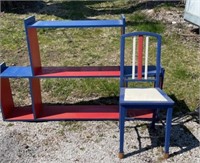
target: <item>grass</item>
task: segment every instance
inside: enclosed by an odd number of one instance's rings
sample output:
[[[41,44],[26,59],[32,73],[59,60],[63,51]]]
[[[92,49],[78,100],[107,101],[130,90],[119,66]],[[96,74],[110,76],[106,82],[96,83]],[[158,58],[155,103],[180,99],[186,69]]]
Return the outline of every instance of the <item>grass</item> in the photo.
[[[83,126],[82,126],[80,122],[74,121],[62,121],[58,123],[62,126],[62,129],[60,131],[62,134],[66,128],[68,131],[73,131],[74,132],[82,130],[83,130],[87,129]]]
[[[42,83],[43,83],[43,87],[42,88],[44,97],[45,96],[46,96],[45,92],[49,95],[47,96],[52,98],[50,99],[45,97],[43,98],[48,100],[43,101],[49,103],[47,102],[61,103],[66,102],[70,97],[74,97],[77,99],[87,99],[87,97],[93,97],[91,98],[98,97],[109,97],[118,96],[119,92],[119,83],[117,79],[109,79],[111,80],[103,79],[92,79],[88,78],[90,79],[67,79],[69,80],[63,79],[44,79]]]
[[[147,16],[146,14],[139,11],[139,12],[136,13],[131,15],[130,16],[128,20],[127,24],[131,26],[131,28],[129,29],[131,29],[139,31],[146,31],[158,33],[163,33],[165,30],[165,26],[162,22],[158,21],[155,20]]]
[[[11,127],[15,125],[13,123],[9,123],[8,122],[7,127]]]
[[[63,135],[65,135],[65,132],[68,131],[75,132],[79,132],[86,129],[84,126],[82,126],[80,122],[74,121],[60,121],[59,124],[61,127],[58,132],[58,134]]]
[[[171,94],[174,94],[179,101],[184,101],[187,106],[188,106],[190,110],[196,109],[199,102],[199,81],[200,77],[199,72],[199,62],[197,49],[189,47],[190,45],[187,46],[179,43],[179,41],[175,41],[181,39],[176,34],[172,34],[166,41],[164,48],[163,46],[162,60],[163,65],[166,69],[166,73],[165,84],[166,85],[165,90]],[[178,106],[177,106],[176,107],[180,109],[182,108]]]
[[[200,78],[199,73],[199,60],[198,46],[192,46],[194,42],[188,42],[182,45],[180,36],[173,32],[169,33],[166,24],[160,21],[155,20],[144,12],[142,7],[134,7],[138,4],[134,1],[86,1],[78,2],[46,1],[40,9],[31,9],[26,12],[16,14],[13,10],[2,13],[0,17],[0,39],[1,37],[0,56],[2,61],[6,62],[7,65],[29,65],[29,61],[23,24],[24,19],[31,15],[36,15],[36,19],[49,20],[74,19],[119,19],[121,13],[125,13],[127,24],[126,32],[139,31],[147,31],[159,33],[163,36],[162,53],[162,63],[166,70],[164,89],[167,93],[173,97],[176,102],[176,110],[181,111],[183,107],[192,111],[199,105],[199,82]],[[119,46],[120,30],[117,28],[98,28],[94,29],[39,29],[38,34],[40,45],[40,49],[43,66],[86,66],[109,65],[119,65]],[[119,92],[119,83],[118,79],[45,79],[41,80],[43,101],[49,103],[49,102],[58,103],[68,103],[70,99],[76,99],[83,100],[103,97],[118,96]],[[15,102],[20,105],[30,105],[30,98],[27,94],[27,89],[28,83],[20,79],[12,81],[14,88],[13,94],[17,94]],[[155,6],[155,12],[162,10],[173,10],[177,8],[169,3]],[[129,40],[129,45],[131,44]]]
[[[31,105],[31,100],[29,87],[29,83],[28,79],[21,79],[17,78],[19,79],[10,79],[11,87],[12,91],[12,95],[15,106],[20,106]]]

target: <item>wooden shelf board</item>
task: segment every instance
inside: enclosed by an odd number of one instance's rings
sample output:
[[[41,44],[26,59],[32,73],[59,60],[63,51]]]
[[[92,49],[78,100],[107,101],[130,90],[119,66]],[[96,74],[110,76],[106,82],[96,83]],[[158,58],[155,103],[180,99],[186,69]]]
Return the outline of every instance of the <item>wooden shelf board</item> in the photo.
[[[72,78],[73,77],[119,77],[120,75],[120,70],[119,66],[106,66],[102,67],[42,67],[38,73],[37,72],[36,77],[42,78],[46,78],[66,77]]]
[[[42,109],[42,111],[37,119],[34,119],[31,106],[19,107],[13,108],[11,113],[9,117],[4,120],[9,121],[42,121],[63,120],[119,120],[119,110],[118,105],[48,105],[44,105]],[[145,110],[129,110],[128,113],[128,117],[143,119],[151,119],[152,117],[152,112],[151,110],[147,110],[143,109]]]
[[[11,121],[33,121],[34,119],[34,117],[32,111],[32,107],[30,106],[26,106],[24,107],[17,107],[13,108],[11,113],[9,117],[7,118],[6,119],[6,120]]]
[[[37,118],[37,120],[118,120],[119,118],[119,110],[118,105],[67,105],[65,106],[61,105],[57,105],[53,106],[52,105],[48,106],[43,106],[42,113],[41,111],[40,117]],[[128,114],[135,118],[145,119],[149,119],[152,118],[152,111],[146,110],[130,110],[129,109]]]
[[[73,20],[75,21],[67,20],[57,20],[55,21],[38,21],[31,25],[28,25],[29,28],[84,28],[105,27],[123,27],[124,25],[122,20]]]
[[[79,78],[94,77],[119,77],[120,75],[120,67],[118,66],[98,66],[78,67],[42,67],[38,69],[38,71],[35,76],[32,75],[32,71],[30,66],[9,66],[1,73],[0,74],[0,78],[34,78],[32,77],[41,78],[76,78],[81,77]],[[150,66],[148,69],[148,74],[151,75],[155,75],[156,71],[155,70],[155,66]],[[125,66],[125,74],[131,74],[132,69],[131,66]],[[137,73],[137,66],[136,68],[136,75]]]
[[[0,77],[5,78],[27,78],[32,77],[32,73],[31,68],[30,66],[11,66],[7,67],[1,74],[0,72]]]

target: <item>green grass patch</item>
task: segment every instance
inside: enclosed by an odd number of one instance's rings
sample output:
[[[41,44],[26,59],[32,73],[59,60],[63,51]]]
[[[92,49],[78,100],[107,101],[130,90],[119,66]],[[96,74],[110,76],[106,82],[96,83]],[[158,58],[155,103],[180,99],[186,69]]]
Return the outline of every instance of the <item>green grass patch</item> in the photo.
[[[200,77],[199,70],[200,72],[199,62],[196,49],[194,48],[190,48],[182,44],[178,41],[176,40],[181,40],[179,36],[173,33],[170,37],[166,38],[165,39],[165,43],[163,44],[162,55],[162,63],[166,70],[165,85],[165,90],[174,97],[172,98],[176,101],[176,105],[175,108],[180,111],[183,110],[189,110],[187,109],[193,110],[197,108],[199,101],[199,97],[200,87],[199,85],[200,81]]]
[[[72,2],[62,1],[45,1],[46,5],[20,14],[12,12],[4,12],[1,17],[0,36],[1,40],[0,43],[1,59],[8,65],[30,65],[28,55],[23,20],[31,15],[35,15],[37,20],[52,20],[75,19],[120,19],[120,14],[125,13],[127,23],[126,32],[141,31],[146,31],[159,33],[163,36],[162,53],[162,63],[166,71],[164,89],[176,102],[175,109],[179,111],[186,109],[192,110],[196,109],[199,104],[199,83],[200,85],[199,49],[198,45],[194,46],[192,42],[187,42],[186,44],[182,44],[180,36],[168,31],[164,23],[156,20],[144,13],[142,6],[135,1],[117,1],[88,1]],[[114,66],[119,65],[120,37],[120,29],[116,28],[97,28],[75,29],[39,29],[38,34],[42,63],[43,66],[104,66],[109,65]],[[119,79],[41,79],[43,102],[48,103],[69,103],[69,99],[83,101],[94,98],[109,97],[115,97],[119,95]],[[14,99],[17,105],[28,105],[30,104],[28,83],[13,79]],[[154,8],[155,12],[159,10],[176,10],[172,3],[163,3]],[[131,54],[131,48],[127,48],[127,53]],[[149,52],[154,53],[153,48],[153,44]],[[131,46],[131,41],[129,40],[126,45]],[[130,59],[127,59],[127,63],[130,63]]]
[[[182,80],[186,80],[191,77],[190,76],[190,75],[186,68],[179,65],[177,65],[177,67],[175,71],[174,71],[172,75],[176,78]]]
[[[44,94],[44,97],[46,94],[44,93],[48,93],[48,95],[51,100],[54,99],[52,102],[61,103],[69,103],[68,99],[74,98],[74,97],[78,99],[87,99],[90,97],[109,97],[107,98],[118,96],[119,94],[119,83],[117,79],[97,79],[90,78],[86,79],[46,79],[42,80],[42,86]]]
[[[80,122],[74,121],[62,121],[58,123],[62,126],[62,129],[60,131],[61,135],[62,133],[63,135],[65,130],[76,132],[77,131],[81,131],[87,129],[83,126],[82,126]]]
[[[129,28],[136,30],[137,31],[146,31],[158,33],[163,33],[165,30],[165,26],[162,22],[154,20],[148,16],[144,13],[140,12],[136,12],[135,14],[129,16],[128,19],[127,25],[132,27]]]
[[[15,125],[13,123],[9,123],[8,122],[7,127],[11,127]]]

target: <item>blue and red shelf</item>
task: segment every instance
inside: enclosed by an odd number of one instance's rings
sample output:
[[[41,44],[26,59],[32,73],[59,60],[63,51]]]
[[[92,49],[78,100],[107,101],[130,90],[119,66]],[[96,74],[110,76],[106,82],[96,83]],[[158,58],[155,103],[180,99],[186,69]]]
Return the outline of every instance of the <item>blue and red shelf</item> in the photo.
[[[0,98],[2,114],[3,114],[3,119],[9,121],[37,121],[60,120],[118,120],[119,116],[119,109],[117,105],[51,105],[49,106],[42,103],[41,93],[40,78],[89,78],[87,77],[96,78],[102,78],[112,77],[119,78],[120,74],[120,66],[88,67],[42,67],[41,63],[39,46],[37,34],[37,28],[92,28],[115,27],[121,27],[121,33],[124,34],[125,32],[125,19],[122,14],[121,20],[91,20],[69,21],[36,21],[34,16],[28,18],[24,20],[29,56],[30,62],[30,66],[6,66],[4,62],[0,66],[1,70],[0,74],[1,98]],[[10,85],[9,78],[26,78],[29,80],[30,90],[32,105],[28,106],[16,107],[13,101],[12,92]],[[130,112],[129,115],[136,118],[152,118],[152,111],[143,110],[142,112],[138,111]],[[149,70],[149,75],[155,75],[155,67],[151,67]],[[131,72],[131,67],[127,66],[127,72]]]

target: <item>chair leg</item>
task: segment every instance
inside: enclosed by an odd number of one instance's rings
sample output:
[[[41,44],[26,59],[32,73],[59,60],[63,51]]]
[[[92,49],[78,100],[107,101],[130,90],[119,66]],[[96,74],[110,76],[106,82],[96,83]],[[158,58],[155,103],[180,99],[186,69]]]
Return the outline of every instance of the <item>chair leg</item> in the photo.
[[[167,111],[166,128],[165,126],[165,142],[164,153],[164,157],[166,160],[169,156],[169,152],[170,138],[171,127],[172,113],[172,108],[168,108]]]
[[[124,82],[124,87],[128,87],[128,82],[126,82],[128,81]]]
[[[157,109],[153,111],[153,117],[151,125],[151,129],[155,129],[155,124],[157,117]]]
[[[119,118],[120,124],[119,123],[120,131],[120,145],[118,157],[121,159],[124,157],[124,153],[123,149],[124,145],[124,131],[125,117],[125,108],[121,106],[120,107],[120,120]]]
[[[160,78],[160,88],[163,89],[164,80],[165,70],[166,69],[162,68]]]
[[[155,124],[158,120],[159,122],[160,117],[159,114],[160,110],[158,109],[156,109],[155,111],[154,109],[152,123],[151,124],[151,128],[154,129],[155,129]]]

